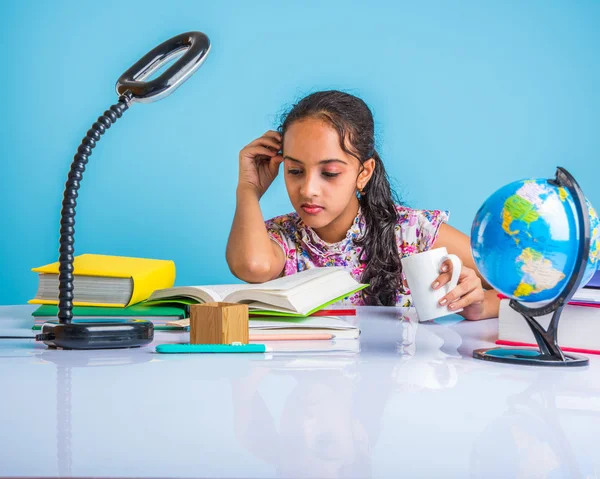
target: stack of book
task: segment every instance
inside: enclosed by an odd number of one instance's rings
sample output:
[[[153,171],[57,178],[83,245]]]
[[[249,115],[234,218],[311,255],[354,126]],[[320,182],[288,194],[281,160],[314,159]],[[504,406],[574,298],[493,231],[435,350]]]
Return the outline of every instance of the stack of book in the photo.
[[[126,319],[144,319],[152,321],[156,329],[182,329],[165,324],[170,321],[186,317],[186,308],[180,304],[147,305],[143,303],[155,289],[169,288],[175,283],[175,266],[173,261],[142,258],[88,254],[83,254],[74,258],[74,295],[73,320],[77,322],[96,321],[102,318],[111,320]],[[56,262],[32,269],[39,274],[39,285],[35,297],[29,303],[42,305],[32,313],[34,317],[34,329],[39,329],[44,322],[56,319],[58,309],[59,263]]]
[[[591,354],[600,354],[600,271],[597,271],[592,279],[587,285],[576,292],[569,303],[563,308],[559,323],[557,336],[559,345],[565,352],[575,352]],[[505,346],[535,346],[536,342],[530,329],[524,318],[510,307],[508,299],[502,298],[500,303],[498,339],[495,343]],[[549,326],[552,316],[551,314],[535,318],[545,330]]]
[[[273,317],[251,317],[249,323],[250,341],[265,343],[273,352],[284,353],[306,352],[315,353],[334,353],[338,355],[342,353],[357,353],[361,350],[358,338],[361,332],[354,320],[355,309],[346,312],[331,310],[326,312],[331,316],[312,316],[305,318]],[[293,339],[293,341],[280,340],[285,337]],[[336,312],[339,316],[333,316]]]
[[[176,303],[182,301],[186,304],[193,302],[199,303],[214,302],[241,303],[248,304],[250,315],[249,327],[250,331],[250,340],[268,344],[276,352],[341,352],[356,353],[359,349],[358,337],[360,330],[350,317],[356,314],[355,309],[324,309],[333,303],[358,292],[367,286],[356,281],[348,270],[338,267],[310,269],[260,284],[244,284],[212,285],[177,287],[156,291],[151,295],[146,304]],[[170,321],[168,325],[189,326],[189,319],[178,321]]]
[[[247,303],[250,313],[250,334],[261,340],[282,340],[283,336],[306,341],[311,338],[328,336],[330,340],[356,339],[360,333],[359,329],[341,316],[355,313],[355,309],[324,311],[326,307],[361,290],[367,286],[356,281],[348,270],[338,267],[315,268],[259,284],[235,284],[173,287],[176,267],[172,261],[114,256],[87,254],[74,258],[74,295],[73,320],[79,322],[97,320],[102,317],[113,320],[130,318],[151,320],[157,330],[184,329],[189,328],[189,305],[210,302]],[[32,269],[39,274],[39,285],[37,293],[30,303],[42,305],[34,312],[34,328],[40,328],[43,323],[56,317],[58,309],[58,262]]]
[[[360,334],[360,330],[355,320],[356,316],[356,309],[332,309],[330,310],[322,310],[308,317],[302,318],[295,318],[287,316],[251,316],[249,322],[249,336],[250,342],[264,342],[275,341],[280,344],[284,341],[301,341],[303,346],[313,346],[319,349],[325,347],[330,350],[333,345],[337,349],[341,348],[355,350],[358,345],[358,341],[348,341],[357,339]],[[189,327],[190,323],[189,318],[174,320],[165,323],[169,326]],[[322,340],[332,341],[328,344],[321,341]],[[298,348],[297,345],[290,348]]]

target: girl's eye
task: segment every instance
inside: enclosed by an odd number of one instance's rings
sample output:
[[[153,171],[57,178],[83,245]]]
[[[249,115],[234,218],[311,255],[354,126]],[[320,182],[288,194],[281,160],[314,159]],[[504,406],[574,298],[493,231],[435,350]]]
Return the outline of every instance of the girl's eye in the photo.
[[[295,169],[289,169],[288,172],[288,174],[293,175],[297,175],[301,174],[301,170]]]
[[[322,175],[329,178],[333,178],[337,177],[340,173],[326,172],[322,172]]]

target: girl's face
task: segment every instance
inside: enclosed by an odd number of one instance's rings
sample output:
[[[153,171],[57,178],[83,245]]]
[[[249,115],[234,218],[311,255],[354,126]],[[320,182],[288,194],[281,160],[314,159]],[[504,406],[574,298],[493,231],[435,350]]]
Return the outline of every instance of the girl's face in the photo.
[[[337,131],[323,120],[311,118],[292,123],[286,131],[283,142],[284,172],[287,191],[294,208],[306,225],[314,229],[324,241],[333,242],[343,239],[358,211],[358,201],[356,197],[357,182],[362,188],[371,176],[374,166],[374,160],[367,161],[362,169],[359,160],[341,150]]]

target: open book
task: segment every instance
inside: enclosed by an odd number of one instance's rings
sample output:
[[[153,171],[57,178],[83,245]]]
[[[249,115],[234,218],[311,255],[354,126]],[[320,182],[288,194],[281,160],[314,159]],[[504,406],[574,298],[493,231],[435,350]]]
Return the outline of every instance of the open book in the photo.
[[[249,305],[250,314],[305,317],[368,286],[360,283],[354,279],[349,271],[339,267],[326,267],[322,268],[312,268],[292,275],[279,278],[261,284],[240,284],[176,287],[157,290],[148,298],[147,303],[172,302],[196,303],[215,302],[244,303]]]

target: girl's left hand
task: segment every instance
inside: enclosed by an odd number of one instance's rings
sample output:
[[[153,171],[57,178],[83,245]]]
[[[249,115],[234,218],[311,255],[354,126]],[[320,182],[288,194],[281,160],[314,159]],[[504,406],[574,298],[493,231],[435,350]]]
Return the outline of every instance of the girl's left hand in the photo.
[[[450,311],[464,308],[459,314],[465,318],[471,320],[476,320],[484,318],[485,304],[485,295],[481,280],[474,270],[463,265],[459,276],[458,285],[451,291],[439,300],[439,304],[443,306],[447,304]],[[432,285],[432,289],[438,289],[450,281],[452,273],[452,263],[448,260],[442,264],[441,273]]]

